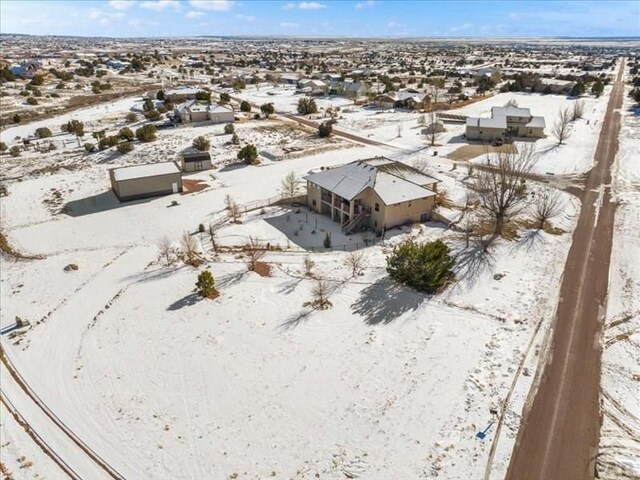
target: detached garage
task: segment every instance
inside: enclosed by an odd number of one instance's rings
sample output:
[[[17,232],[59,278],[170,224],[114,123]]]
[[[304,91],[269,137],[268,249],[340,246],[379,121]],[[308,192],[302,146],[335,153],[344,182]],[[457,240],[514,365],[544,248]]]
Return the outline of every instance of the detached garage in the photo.
[[[175,162],[163,162],[152,164],[115,168],[109,170],[110,179],[112,188],[121,201],[127,201],[156,196],[166,195],[183,191],[182,176],[180,169]]]
[[[183,154],[182,159],[182,167],[183,171],[187,172],[191,172],[212,169],[211,157],[209,152],[199,152],[193,153]]]

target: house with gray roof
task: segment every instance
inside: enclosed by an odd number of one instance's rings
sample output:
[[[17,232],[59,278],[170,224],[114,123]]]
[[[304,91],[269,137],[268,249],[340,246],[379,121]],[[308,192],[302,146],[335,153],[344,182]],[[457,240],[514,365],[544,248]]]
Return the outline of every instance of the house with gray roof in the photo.
[[[232,123],[234,120],[234,112],[232,108],[224,105],[203,103],[196,100],[189,100],[175,107],[174,113],[174,117],[178,117],[182,123],[188,123],[208,121],[212,123]]]
[[[383,157],[376,157],[369,159],[361,160],[307,175],[307,196],[308,206],[318,213],[330,216],[332,220],[340,223],[345,234],[358,230],[371,229],[378,233],[390,228],[409,223],[425,222],[430,219],[435,200],[438,180],[408,165]]]
[[[545,119],[541,116],[532,116],[529,108],[523,108],[511,106],[504,107],[491,107],[491,117],[487,118],[475,117],[467,117],[466,122],[465,137],[470,140],[481,140],[490,141],[498,139],[504,139],[507,137],[517,137],[540,138],[544,137]]]

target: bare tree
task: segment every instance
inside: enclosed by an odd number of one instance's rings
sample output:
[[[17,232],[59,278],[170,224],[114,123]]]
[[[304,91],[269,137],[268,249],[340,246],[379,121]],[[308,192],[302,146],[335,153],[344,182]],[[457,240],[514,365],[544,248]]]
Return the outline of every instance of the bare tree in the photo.
[[[265,248],[259,240],[256,237],[250,236],[249,237],[244,249],[248,257],[247,264],[249,271],[255,271],[258,263],[264,256],[266,252]]]
[[[182,253],[183,253],[186,263],[192,265],[196,265],[198,256],[196,242],[193,236],[187,232],[185,232],[181,240]]]
[[[224,201],[226,209],[229,210],[232,204],[235,203],[232,198],[228,193],[225,197]]]
[[[291,198],[295,197],[298,192],[300,184],[300,177],[293,171],[288,174],[285,177],[282,181],[282,192],[283,198]]]
[[[361,252],[351,252],[346,256],[345,262],[346,266],[350,268],[352,273],[352,277],[355,277],[360,274],[364,267],[364,254]]]
[[[209,227],[209,233],[210,239],[214,253],[217,251],[217,247],[215,239],[216,233],[214,226],[210,224]]]
[[[573,103],[572,114],[572,121],[574,121],[583,118],[584,112],[584,105],[585,105],[583,100],[577,100]]]
[[[413,161],[412,167],[423,173],[428,173],[428,162],[422,158],[418,158]]]
[[[435,142],[438,136],[440,127],[438,122],[436,112],[432,110],[429,114],[429,117],[427,121],[426,130],[427,137],[431,146],[435,146]]]
[[[562,205],[561,198],[557,190],[555,190],[548,188],[544,188],[535,200],[533,208],[533,218],[539,230],[544,228],[545,223],[549,220],[559,215],[562,211]]]
[[[564,141],[569,138],[570,133],[569,130],[569,125],[571,121],[572,115],[568,107],[559,111],[557,119],[552,131],[559,145],[563,144]]]
[[[167,236],[163,236],[158,242],[158,248],[160,252],[161,257],[164,257],[166,265],[171,265],[172,242]]]
[[[309,306],[317,310],[324,310],[329,309],[332,305],[331,301],[328,298],[328,287],[326,282],[322,279],[318,279],[312,289],[312,300],[303,304],[303,306]]]
[[[305,276],[309,277],[313,275],[313,271],[312,271],[315,264],[312,260],[310,255],[307,255],[304,260],[303,264]]]
[[[240,208],[234,201],[231,201],[231,202],[228,208],[228,215],[230,219],[231,219],[233,223],[238,223],[241,215]]]
[[[504,226],[509,220],[523,211],[526,206],[526,177],[533,167],[534,161],[534,147],[530,144],[523,144],[518,147],[519,151],[517,153],[510,149],[503,148],[487,156],[487,164],[479,170],[474,180],[473,188],[478,193],[480,211],[491,219],[494,229],[493,238],[502,234]]]

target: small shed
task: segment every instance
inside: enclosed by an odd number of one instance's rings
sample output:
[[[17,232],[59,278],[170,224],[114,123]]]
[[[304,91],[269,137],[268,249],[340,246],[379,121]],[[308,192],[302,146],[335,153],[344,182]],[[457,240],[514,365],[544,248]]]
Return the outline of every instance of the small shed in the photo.
[[[111,185],[115,193],[121,201],[127,201],[181,192],[183,191],[182,178],[182,173],[176,162],[162,162],[158,163],[132,166],[115,168],[109,170]]]
[[[209,152],[198,152],[194,153],[187,153],[183,154],[182,159],[182,170],[185,172],[192,172],[196,171],[207,170],[212,167],[211,157]]]

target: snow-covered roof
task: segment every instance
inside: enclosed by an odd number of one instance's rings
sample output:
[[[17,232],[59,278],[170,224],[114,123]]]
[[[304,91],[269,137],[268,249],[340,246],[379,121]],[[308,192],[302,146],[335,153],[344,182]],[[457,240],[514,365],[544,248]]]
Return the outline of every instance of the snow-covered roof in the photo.
[[[196,88],[183,87],[181,88],[171,89],[164,92],[165,96],[167,95],[171,96],[172,95],[194,95],[201,91],[203,91],[202,89]]]
[[[114,179],[116,181],[121,181],[156,176],[180,173],[180,170],[174,162],[162,162],[157,163],[123,167],[113,169]]]
[[[491,113],[493,117],[503,116],[520,117],[531,117],[530,109],[528,108],[512,107],[514,106],[502,107],[495,106],[491,108]]]
[[[366,188],[374,185],[377,171],[375,167],[366,164],[362,162],[354,162],[343,166],[326,170],[308,175],[304,178],[348,200],[352,199]]]
[[[528,127],[545,128],[546,124],[545,122],[545,118],[541,116],[533,116],[527,124],[526,126]]]
[[[386,205],[391,205],[415,199],[433,196],[435,192],[422,186],[436,183],[438,180],[404,164],[382,157],[376,157],[369,159],[353,162],[342,166],[307,175],[305,179],[347,200],[351,200],[367,188],[372,188]]]
[[[386,206],[437,195],[432,191],[404,179],[380,170],[377,174],[374,189]]]
[[[507,129],[506,116],[499,116],[499,117],[487,118],[471,117],[467,117],[466,122],[466,126],[489,128]]]
[[[217,104],[213,104],[209,106],[209,111],[213,113],[228,113],[233,111],[232,108],[224,105]]]

